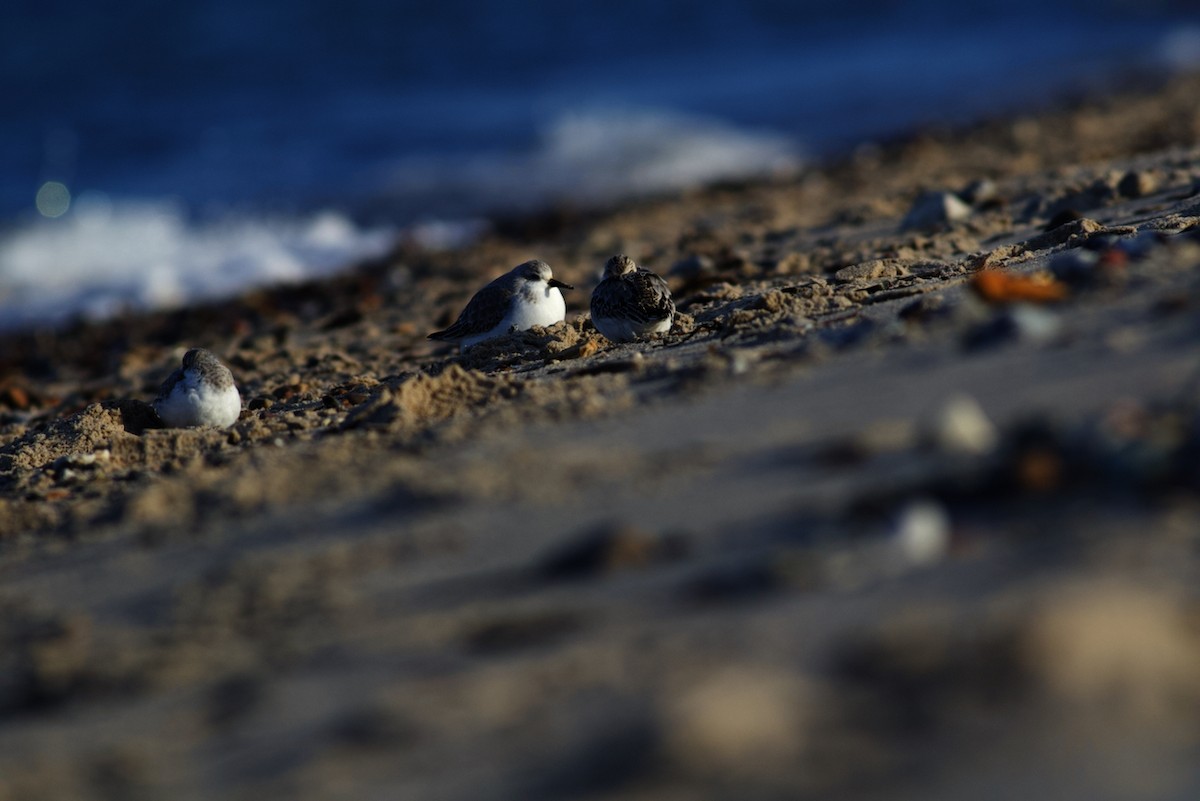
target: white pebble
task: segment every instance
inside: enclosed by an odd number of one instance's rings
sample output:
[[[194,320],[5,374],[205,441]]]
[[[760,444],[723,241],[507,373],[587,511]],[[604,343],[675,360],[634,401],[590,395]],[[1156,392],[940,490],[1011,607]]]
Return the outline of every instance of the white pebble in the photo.
[[[933,431],[934,438],[938,446],[947,452],[974,455],[981,455],[992,451],[997,444],[998,436],[994,426],[976,400],[969,395],[959,394],[951,397],[941,409],[936,418]]]
[[[942,504],[929,500],[918,500],[910,503],[901,510],[895,525],[894,540],[904,560],[913,565],[927,565],[935,563],[944,558],[949,549],[951,534],[951,523],[948,515]]]

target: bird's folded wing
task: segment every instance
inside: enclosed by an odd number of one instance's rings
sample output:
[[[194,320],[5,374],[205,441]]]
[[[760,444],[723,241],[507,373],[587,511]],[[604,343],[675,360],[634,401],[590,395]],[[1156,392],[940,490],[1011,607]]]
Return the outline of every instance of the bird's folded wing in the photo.
[[[428,338],[437,339],[455,340],[490,331],[500,324],[508,313],[513,293],[503,286],[488,285],[479,291],[470,301],[454,323],[446,329],[430,334]]]

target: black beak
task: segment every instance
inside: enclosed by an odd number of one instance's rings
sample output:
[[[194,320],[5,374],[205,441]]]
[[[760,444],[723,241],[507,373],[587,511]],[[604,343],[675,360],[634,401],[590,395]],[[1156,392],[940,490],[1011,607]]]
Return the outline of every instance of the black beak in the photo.
[[[573,290],[574,288],[573,286],[566,283],[553,278],[547,280],[547,283],[550,287],[554,287],[562,289]]]

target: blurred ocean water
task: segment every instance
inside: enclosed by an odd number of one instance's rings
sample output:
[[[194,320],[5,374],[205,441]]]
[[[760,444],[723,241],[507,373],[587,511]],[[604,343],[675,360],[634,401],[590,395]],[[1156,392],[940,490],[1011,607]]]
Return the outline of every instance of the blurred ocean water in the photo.
[[[168,305],[234,292],[248,285],[322,274],[355,258],[380,252],[405,225],[440,231],[435,244],[453,244],[456,222],[564,201],[586,205],[723,178],[745,177],[794,167],[806,157],[923,124],[998,114],[1081,89],[1095,89],[1135,72],[1188,68],[1200,64],[1200,14],[1190,3],[1059,0],[992,3],[746,0],[742,2],[587,0],[554,6],[535,2],[371,2],[218,0],[176,4],[134,0],[113,4],[13,1],[0,10],[0,85],[5,86],[0,149],[0,328],[54,322],[74,314]]]

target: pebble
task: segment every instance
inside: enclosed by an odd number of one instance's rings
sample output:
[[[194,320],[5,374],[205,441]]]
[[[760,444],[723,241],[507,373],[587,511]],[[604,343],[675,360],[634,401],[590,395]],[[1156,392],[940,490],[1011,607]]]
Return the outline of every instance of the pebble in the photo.
[[[999,199],[999,191],[995,182],[986,178],[973,181],[958,193],[960,198],[973,206],[979,206],[992,203]]]
[[[747,354],[740,350],[734,350],[729,355],[728,371],[730,375],[737,376],[745,374],[751,368],[751,359]]]
[[[1054,257],[1047,268],[1055,278],[1073,286],[1085,285],[1094,282],[1098,274],[1096,267],[1100,259],[1099,252],[1080,248],[1075,248],[1063,252]]]
[[[931,500],[916,500],[911,502],[900,511],[893,532],[893,540],[903,560],[914,566],[930,565],[943,559],[948,552],[951,538],[951,527],[949,515],[941,504]]]
[[[973,212],[970,206],[963,202],[957,195],[947,192],[929,192],[918,197],[901,223],[900,230],[925,229],[936,228],[950,223],[967,219]]]
[[[1062,329],[1062,323],[1060,315],[1047,309],[1027,304],[1016,304],[1006,312],[1012,322],[1017,337],[1020,341],[1038,344],[1049,342],[1058,336]]]
[[[32,403],[29,393],[21,387],[16,386],[12,386],[0,391],[0,404],[12,409],[21,410],[26,410],[30,408]]]
[[[1058,337],[1062,331],[1061,317],[1056,313],[1040,307],[1022,303],[1013,305],[1000,311],[989,320],[968,331],[964,339],[964,345],[969,349],[982,349],[1013,341],[1036,345],[1048,343]]]
[[[949,398],[936,415],[932,428],[933,441],[944,451],[967,455],[982,455],[993,451],[998,441],[998,433],[978,402],[970,395],[958,394]]]
[[[1139,198],[1154,193],[1158,187],[1158,180],[1152,173],[1145,171],[1131,171],[1123,175],[1117,184],[1117,191],[1123,196],[1129,198]]]
[[[1142,259],[1163,243],[1163,237],[1158,231],[1146,229],[1139,232],[1133,236],[1124,238],[1117,243],[1117,247],[1133,259]]]

